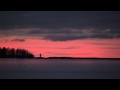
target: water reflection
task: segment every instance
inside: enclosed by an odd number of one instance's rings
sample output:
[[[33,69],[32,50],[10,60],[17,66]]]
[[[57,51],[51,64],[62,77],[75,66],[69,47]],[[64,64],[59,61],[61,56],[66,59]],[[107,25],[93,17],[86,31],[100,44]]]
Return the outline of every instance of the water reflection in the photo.
[[[24,60],[16,59],[0,59],[0,78],[120,78],[120,61],[118,60],[48,60],[42,59],[44,60],[34,59],[22,59]]]

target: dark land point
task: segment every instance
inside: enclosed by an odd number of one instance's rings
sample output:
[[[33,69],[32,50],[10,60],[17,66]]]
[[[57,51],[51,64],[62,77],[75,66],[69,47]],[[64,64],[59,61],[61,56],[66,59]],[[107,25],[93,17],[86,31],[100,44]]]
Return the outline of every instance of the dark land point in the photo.
[[[99,60],[120,60],[120,58],[104,58],[92,57],[46,57],[48,58],[42,57],[35,57],[35,59],[78,59],[82,60],[86,59]]]

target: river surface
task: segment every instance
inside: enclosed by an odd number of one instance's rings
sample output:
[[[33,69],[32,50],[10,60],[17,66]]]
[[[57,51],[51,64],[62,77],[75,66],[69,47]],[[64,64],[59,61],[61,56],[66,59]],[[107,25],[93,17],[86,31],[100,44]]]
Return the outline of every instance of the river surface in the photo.
[[[1,57],[0,62],[0,79],[120,79],[120,60],[92,60],[88,59],[84,60],[71,59],[49,59],[51,60],[45,59],[2,59]]]

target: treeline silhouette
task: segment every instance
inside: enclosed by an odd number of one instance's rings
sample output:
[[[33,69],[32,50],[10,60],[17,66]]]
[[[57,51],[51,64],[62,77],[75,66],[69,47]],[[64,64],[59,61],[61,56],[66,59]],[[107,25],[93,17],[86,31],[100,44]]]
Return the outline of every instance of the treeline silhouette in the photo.
[[[20,49],[8,48],[3,47],[2,49],[0,46],[0,58],[34,58],[34,55],[27,50],[24,49]]]

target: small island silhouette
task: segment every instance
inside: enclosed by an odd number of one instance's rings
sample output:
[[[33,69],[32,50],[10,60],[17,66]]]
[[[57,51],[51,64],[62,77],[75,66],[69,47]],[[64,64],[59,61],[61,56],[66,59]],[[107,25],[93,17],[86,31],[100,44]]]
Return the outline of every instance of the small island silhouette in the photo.
[[[39,57],[35,57],[34,54],[30,53],[28,50],[24,49],[20,49],[8,48],[5,47],[1,48],[0,46],[0,58],[30,58],[34,59],[32,58],[37,59],[79,59],[83,60],[86,59],[99,60],[120,60],[120,58],[106,58],[92,57],[46,57],[48,58],[42,57],[42,55],[41,53]]]

